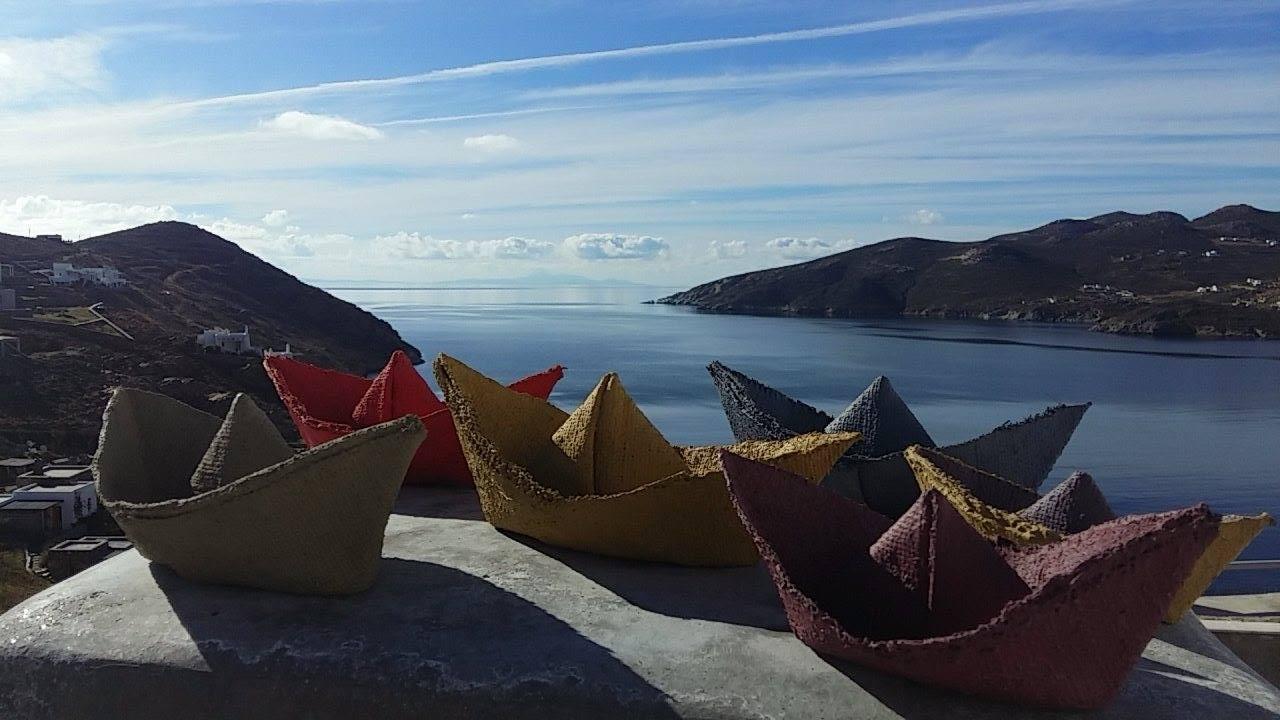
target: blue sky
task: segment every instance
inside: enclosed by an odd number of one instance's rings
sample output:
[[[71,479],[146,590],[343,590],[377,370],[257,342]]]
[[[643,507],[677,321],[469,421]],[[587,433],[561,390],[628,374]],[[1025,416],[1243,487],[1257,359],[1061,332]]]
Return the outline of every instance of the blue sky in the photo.
[[[665,0],[654,2],[239,2],[235,0],[29,3],[0,0],[0,231],[89,235],[163,218],[193,221],[304,277],[424,282],[554,272],[680,285],[798,260],[905,234],[969,241],[1067,216],[1169,209],[1193,216],[1235,201],[1280,208],[1280,2],[1033,0],[997,3],[884,2],[860,3]]]

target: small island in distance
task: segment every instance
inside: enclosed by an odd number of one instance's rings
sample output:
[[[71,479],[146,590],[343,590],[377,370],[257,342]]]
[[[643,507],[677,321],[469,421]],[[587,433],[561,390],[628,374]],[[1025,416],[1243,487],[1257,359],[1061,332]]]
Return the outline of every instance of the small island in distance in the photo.
[[[1113,212],[1082,220],[1064,218],[1034,229],[972,242],[952,242],[913,237],[891,239],[806,262],[723,278],[653,301],[711,312],[857,318],[914,316],[956,319],[1016,320],[1084,324],[1103,332],[1172,336],[1280,338],[1280,213],[1234,204],[1192,220],[1171,211],[1140,214]]]

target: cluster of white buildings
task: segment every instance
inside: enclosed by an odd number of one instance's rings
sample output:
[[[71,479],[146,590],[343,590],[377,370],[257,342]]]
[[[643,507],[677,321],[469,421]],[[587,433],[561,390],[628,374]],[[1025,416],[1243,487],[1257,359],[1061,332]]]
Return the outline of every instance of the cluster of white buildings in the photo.
[[[90,468],[83,466],[52,465],[39,471],[24,473],[18,479],[20,485],[9,493],[0,496],[0,532],[10,531],[31,536],[47,535],[60,532],[87,518],[98,510],[99,500]]]
[[[217,327],[204,330],[196,336],[196,344],[202,348],[233,354],[255,354],[259,352],[253,347],[248,327],[246,325],[242,332],[233,332],[225,328]]]
[[[108,266],[98,267],[84,267],[78,268],[70,263],[53,263],[52,268],[48,275],[50,282],[55,285],[67,285],[83,283],[115,288],[122,287],[128,283],[116,268]]]

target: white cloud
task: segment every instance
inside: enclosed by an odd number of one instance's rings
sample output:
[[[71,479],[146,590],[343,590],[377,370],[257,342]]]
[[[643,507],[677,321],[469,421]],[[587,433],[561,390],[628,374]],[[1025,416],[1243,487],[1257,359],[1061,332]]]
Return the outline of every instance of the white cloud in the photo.
[[[942,223],[945,219],[943,214],[937,211],[926,209],[920,209],[907,216],[908,221],[913,224],[924,225],[932,225]]]
[[[266,225],[272,227],[278,227],[286,224],[289,219],[289,214],[287,210],[283,209],[277,209],[269,212],[262,217],[261,221]]]
[[[0,199],[0,230],[14,234],[31,234],[54,233],[76,239],[98,235],[153,222],[179,219],[179,213],[170,205],[130,205],[108,202],[91,202],[53,199],[45,195],[29,195],[8,199]]]
[[[632,259],[651,259],[667,257],[669,251],[669,245],[664,239],[655,237],[606,233],[585,233],[565,238],[564,245],[571,255],[585,260]]]
[[[746,241],[742,240],[730,240],[726,241],[712,240],[708,244],[709,252],[715,259],[728,259],[745,257],[748,252],[748,247]]]
[[[386,257],[401,259],[469,260],[499,259],[528,260],[545,258],[555,253],[556,245],[550,242],[514,236],[496,240],[458,240],[437,238],[415,232],[411,233],[402,231],[394,234],[378,236],[373,240],[376,251]]]
[[[487,153],[496,153],[510,151],[519,147],[520,143],[516,138],[505,134],[485,134],[477,136],[466,137],[463,142],[464,147]]]
[[[383,131],[336,116],[315,114],[298,111],[285,111],[268,120],[261,121],[259,126],[277,133],[319,140],[376,140],[383,137]]]
[[[342,256],[350,254],[355,238],[344,233],[306,233],[297,225],[288,225],[281,229],[278,224],[270,227],[249,223],[243,223],[227,218],[207,221],[203,218],[194,216],[189,219],[210,232],[236,243],[247,250],[268,259],[289,259],[310,258],[323,255],[332,256]],[[281,210],[268,213],[263,219],[264,224],[271,225],[267,220],[277,213],[286,212]]]
[[[101,38],[93,35],[76,35],[50,39],[0,38],[0,103],[8,104],[33,99],[45,99],[66,94],[74,95],[101,89],[105,84],[107,75],[101,63],[101,53],[107,43]]]
[[[827,255],[854,247],[856,243],[851,239],[842,240],[833,243],[816,237],[803,238],[789,237],[779,237],[769,241],[765,244],[769,249],[784,258],[793,259],[809,259]]]

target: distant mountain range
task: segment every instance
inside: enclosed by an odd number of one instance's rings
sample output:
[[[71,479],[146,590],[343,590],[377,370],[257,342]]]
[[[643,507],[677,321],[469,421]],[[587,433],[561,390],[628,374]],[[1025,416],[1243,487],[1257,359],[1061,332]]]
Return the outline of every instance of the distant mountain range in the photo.
[[[403,349],[418,363],[422,353],[404,341],[390,325],[362,309],[303,282],[220,237],[189,224],[163,221],[72,243],[0,234],[0,263],[14,265],[17,273],[2,284],[16,287],[22,313],[0,313],[0,335],[18,335],[24,356],[0,360],[0,440],[44,443],[65,452],[92,450],[109,389],[120,384],[163,392],[215,413],[225,410],[233,392],[250,392],[289,436],[294,432],[257,358],[206,353],[195,346],[196,333],[217,326],[237,330],[248,325],[255,346],[283,349],[286,345],[310,362],[358,373],[379,369],[393,350]],[[38,272],[63,261],[81,267],[114,266],[129,280],[124,288],[89,286],[52,287]],[[100,312],[134,339],[124,338],[94,319],[87,307],[101,302]]]
[[[335,290],[360,289],[392,290],[399,289],[505,289],[571,287],[653,287],[648,284],[624,280],[593,278],[572,274],[538,271],[514,277],[498,278],[468,278],[422,283],[406,283],[402,281],[376,281],[352,279],[317,279],[310,281],[317,286]]]
[[[910,237],[892,239],[799,264],[730,276],[655,301],[716,312],[842,317],[920,316],[1081,323],[1101,331],[1165,336],[1280,337],[1280,213],[1234,204],[1192,220],[1171,211],[1142,214],[1114,212],[1086,219],[1061,219],[1034,229],[965,243]]]

